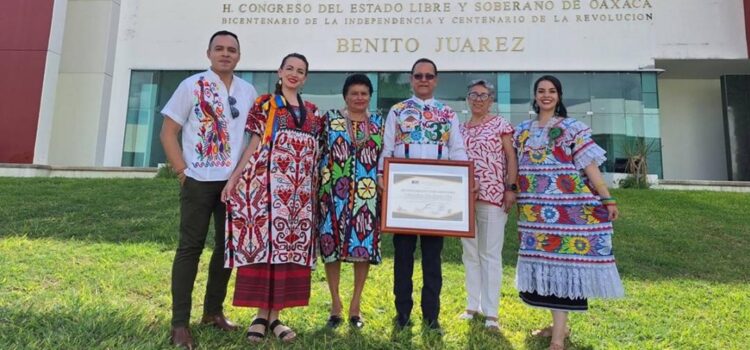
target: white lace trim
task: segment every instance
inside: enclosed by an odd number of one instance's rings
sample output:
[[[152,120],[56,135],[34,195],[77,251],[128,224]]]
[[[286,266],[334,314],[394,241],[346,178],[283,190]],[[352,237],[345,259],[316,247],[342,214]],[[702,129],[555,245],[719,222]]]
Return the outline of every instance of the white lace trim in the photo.
[[[576,154],[574,158],[575,167],[580,170],[582,170],[593,162],[596,162],[597,166],[603,164],[606,160],[606,152],[602,148],[595,144],[587,145],[584,150],[580,153]]]
[[[579,264],[574,265],[547,263],[526,260],[520,257],[516,270],[516,288],[522,292],[535,292],[541,295],[554,295],[558,297],[575,299],[586,298],[619,298],[624,297],[624,290],[615,263],[598,266],[583,266]]]

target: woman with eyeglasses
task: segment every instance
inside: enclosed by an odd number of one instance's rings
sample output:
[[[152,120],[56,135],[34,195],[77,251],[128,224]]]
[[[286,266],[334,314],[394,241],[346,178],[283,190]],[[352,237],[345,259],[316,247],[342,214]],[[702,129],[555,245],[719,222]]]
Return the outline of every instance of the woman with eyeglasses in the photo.
[[[332,300],[330,314],[326,326],[334,329],[342,323],[342,302],[339,292],[341,261],[353,263],[354,275],[354,288],[348,311],[350,326],[357,330],[365,326],[361,313],[361,297],[370,266],[381,263],[380,246],[380,196],[377,190],[377,174],[378,158],[382,147],[383,119],[379,114],[369,112],[370,100],[373,89],[370,79],[365,74],[353,74],[346,78],[342,93],[346,107],[328,111],[324,116],[325,123],[321,162],[319,163],[321,180],[320,197],[319,245]]]
[[[499,332],[501,327],[498,321],[499,296],[502,277],[502,250],[504,238],[504,230],[510,209],[514,205],[516,198],[517,161],[512,142],[513,127],[502,116],[491,114],[490,109],[493,103],[495,92],[494,86],[486,80],[476,80],[469,83],[466,101],[471,111],[471,118],[460,126],[469,159],[475,163],[475,173],[479,186],[475,211],[476,235],[474,239],[462,239],[463,253],[462,259],[465,267],[465,280],[468,297],[466,310],[459,318],[471,320],[480,312],[485,315],[485,328],[490,331]]]
[[[559,80],[552,76],[543,76],[534,83],[534,98],[532,106],[538,117],[519,123],[514,135],[514,145],[518,151],[519,164],[518,229],[520,244],[516,275],[516,284],[523,302],[531,306],[549,309],[553,320],[552,326],[532,332],[536,336],[551,337],[550,350],[564,349],[565,340],[571,331],[567,328],[568,311],[587,311],[589,298],[616,298],[624,295],[612,250],[612,223],[619,215],[615,199],[611,196],[598,168],[605,160],[605,151],[593,141],[590,128],[582,122],[569,117],[562,100],[563,89]]]
[[[295,339],[297,334],[279,320],[279,314],[282,309],[307,305],[309,301],[311,268],[315,260],[314,229],[318,186],[317,166],[323,123],[316,106],[302,99],[299,92],[308,75],[308,62],[302,54],[293,53],[284,57],[278,70],[279,80],[274,94],[266,94],[257,99],[248,116],[246,131],[251,134],[250,142],[221,195],[227,202],[226,243],[225,266],[238,268],[233,305],[258,308],[257,315],[247,331],[247,339],[251,342],[262,342],[268,332],[285,343]]]

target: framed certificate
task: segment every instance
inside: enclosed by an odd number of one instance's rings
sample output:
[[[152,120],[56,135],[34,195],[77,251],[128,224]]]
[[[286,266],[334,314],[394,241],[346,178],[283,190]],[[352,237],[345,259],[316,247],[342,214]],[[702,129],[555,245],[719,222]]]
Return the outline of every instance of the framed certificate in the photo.
[[[394,158],[385,158],[384,169],[381,226],[382,232],[400,234],[411,234],[473,238],[475,234],[474,207],[474,167],[472,162],[465,161],[408,159]]]

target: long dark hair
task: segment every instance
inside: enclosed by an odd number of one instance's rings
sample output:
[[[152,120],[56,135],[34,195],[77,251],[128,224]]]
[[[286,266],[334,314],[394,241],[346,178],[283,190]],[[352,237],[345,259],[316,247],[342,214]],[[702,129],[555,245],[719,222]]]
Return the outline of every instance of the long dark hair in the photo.
[[[305,56],[301,54],[297,53],[290,53],[283,58],[279,67],[279,69],[283,69],[284,65],[289,58],[295,58],[299,59],[303,61],[305,65],[305,76],[307,76],[309,69],[309,64]],[[297,96],[297,101],[299,108],[300,112],[300,116],[299,121],[295,120],[300,128],[305,122],[307,114],[305,106],[301,96],[298,91]],[[281,79],[280,77],[275,86],[275,95],[283,95],[282,88]]]
[[[562,99],[563,93],[562,85],[559,79],[551,75],[545,75],[536,80],[533,89],[534,98],[532,101],[532,107],[534,111],[538,114],[540,113],[540,109],[536,101],[535,95],[539,84],[543,81],[547,81],[553,84],[558,94],[558,102],[555,109],[555,115],[564,118],[568,117],[567,109],[564,104]]]

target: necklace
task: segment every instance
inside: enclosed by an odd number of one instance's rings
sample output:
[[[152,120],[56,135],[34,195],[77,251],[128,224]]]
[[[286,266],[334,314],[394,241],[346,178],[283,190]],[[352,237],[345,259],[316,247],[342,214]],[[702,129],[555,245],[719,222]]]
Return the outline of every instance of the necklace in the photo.
[[[369,140],[370,136],[369,117],[369,113],[366,113],[366,117],[364,121],[358,122],[354,125],[355,121],[352,120],[348,109],[345,109],[340,112],[345,117],[346,123],[347,131],[353,144],[354,144],[355,148],[359,149]],[[361,124],[365,124],[364,128],[363,137],[356,137],[361,134],[358,132]]]

